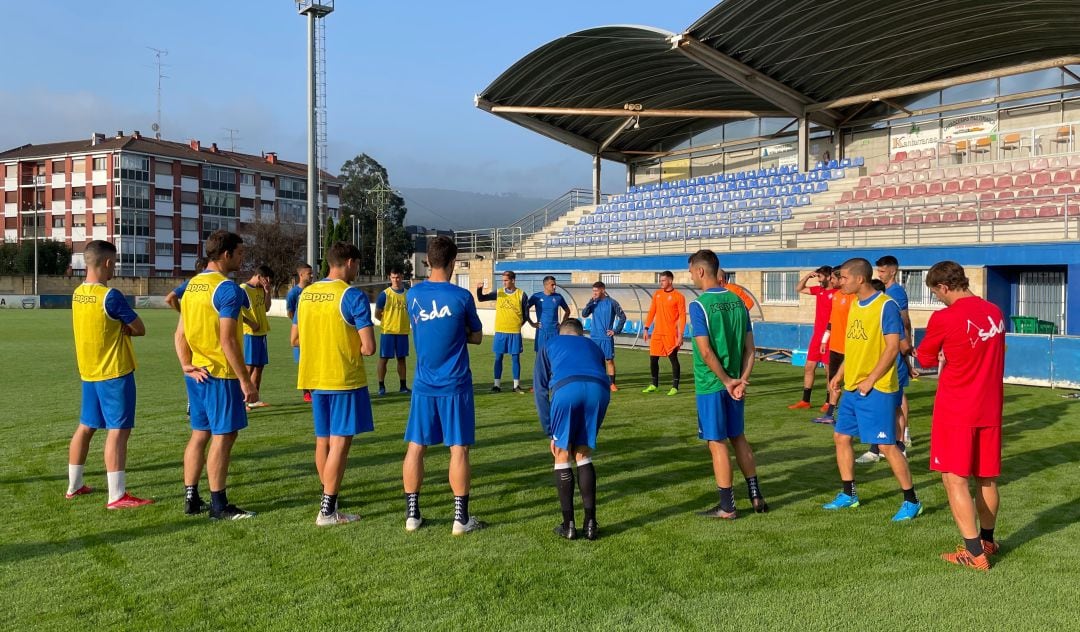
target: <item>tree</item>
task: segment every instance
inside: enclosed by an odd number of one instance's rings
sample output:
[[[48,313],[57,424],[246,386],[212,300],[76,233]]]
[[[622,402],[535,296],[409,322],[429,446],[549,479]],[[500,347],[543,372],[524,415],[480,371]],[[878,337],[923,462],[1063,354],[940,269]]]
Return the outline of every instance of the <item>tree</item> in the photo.
[[[268,265],[274,274],[274,292],[284,285],[288,284],[297,267],[302,261],[301,256],[306,246],[304,233],[284,227],[279,223],[257,222],[245,226],[245,258],[251,268],[260,265]]]
[[[72,258],[72,252],[66,243],[49,239],[45,239],[38,242],[38,272],[42,275],[66,275]],[[34,270],[34,243],[32,239],[21,243],[16,258],[16,262],[18,271],[25,274],[31,274]]]
[[[377,269],[376,261],[377,227],[379,212],[384,215],[384,258],[386,270],[398,264],[406,269],[406,279],[411,275],[410,259],[414,251],[412,242],[405,232],[404,223],[407,210],[403,198],[391,189],[388,171],[373,158],[365,154],[361,154],[343,164],[340,177],[344,180],[341,193],[341,206],[344,224],[348,227],[352,217],[358,218],[361,237],[358,244],[362,254],[362,271],[372,275]]]
[[[19,254],[20,248],[18,244],[12,243],[4,243],[0,245],[0,275],[11,275],[20,273]]]

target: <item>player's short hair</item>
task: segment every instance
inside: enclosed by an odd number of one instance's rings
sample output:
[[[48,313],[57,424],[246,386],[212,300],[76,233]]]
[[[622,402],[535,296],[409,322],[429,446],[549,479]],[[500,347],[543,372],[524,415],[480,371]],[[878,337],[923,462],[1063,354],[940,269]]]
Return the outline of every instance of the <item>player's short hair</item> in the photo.
[[[552,275],[547,275],[543,277],[542,282],[545,283],[549,281],[557,282],[556,278]]]
[[[832,276],[839,278],[841,270],[842,264],[840,265],[834,266],[832,269]]]
[[[208,264],[208,260],[205,256],[201,256],[196,258],[194,268],[196,274],[203,272],[206,268]]]
[[[225,255],[234,253],[243,243],[243,239],[240,235],[224,230],[219,230],[210,234],[205,243],[204,247],[204,251],[208,261],[216,261],[220,259]]]
[[[829,276],[832,274],[833,270],[832,266],[824,265],[826,266],[821,266],[815,270],[814,274],[819,274]]]
[[[263,264],[258,266],[256,270],[257,274],[268,279],[273,280],[274,276],[273,270],[267,265]]]
[[[943,261],[934,264],[929,270],[926,275],[925,280],[926,285],[931,288],[941,285],[945,285],[948,289],[956,291],[964,291],[969,289],[969,280],[966,276],[964,268],[957,263],[952,261]]]
[[[690,267],[701,267],[705,268],[706,272],[715,276],[720,269],[720,265],[718,257],[712,250],[706,249],[700,249],[688,258],[688,263]]]
[[[358,260],[362,257],[359,249],[354,245],[350,243],[342,241],[337,241],[326,251],[326,260],[330,266],[342,266],[349,260]]]
[[[512,280],[516,280],[516,273],[508,270],[501,273],[502,276],[507,276]]]
[[[86,245],[84,253],[85,263],[89,266],[97,266],[102,264],[106,259],[115,257],[117,252],[116,246],[108,241],[100,240],[93,240]]]
[[[896,257],[891,255],[885,255],[877,260],[874,265],[879,267],[886,266],[898,267],[899,263]]]
[[[582,322],[575,318],[568,318],[559,325],[559,334],[571,334],[580,336],[584,334],[584,330]]]
[[[841,265],[841,269],[846,270],[851,273],[862,277],[864,282],[868,282],[872,276],[872,269],[868,260],[864,258],[853,258],[846,261]]]
[[[666,270],[662,272],[661,272],[659,276],[661,277],[665,277],[672,280],[674,279],[674,275],[670,270]]]
[[[870,282],[871,286],[878,292],[884,292],[886,289],[884,282],[878,279],[871,279]]]
[[[297,265],[296,270],[297,274],[304,270],[311,270],[313,269],[311,265],[305,262],[303,262]]]
[[[441,269],[446,268],[456,259],[458,252],[458,248],[452,239],[444,235],[439,235],[430,240],[427,247],[427,257],[429,265],[433,268]]]
[[[395,274],[403,276],[404,272],[400,266],[392,266],[389,270],[388,275],[393,275]]]
[[[597,281],[591,286],[595,289],[606,289],[606,285],[601,281]]]

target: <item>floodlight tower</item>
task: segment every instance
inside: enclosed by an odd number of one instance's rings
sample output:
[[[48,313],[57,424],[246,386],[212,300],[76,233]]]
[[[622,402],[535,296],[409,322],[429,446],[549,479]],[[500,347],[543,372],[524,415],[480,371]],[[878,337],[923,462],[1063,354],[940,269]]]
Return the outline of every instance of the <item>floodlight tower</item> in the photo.
[[[321,198],[319,183],[319,162],[318,158],[319,128],[320,84],[320,78],[319,41],[324,39],[318,37],[318,33],[324,33],[322,20],[334,10],[334,0],[297,0],[299,14],[308,17],[308,100],[307,104],[308,120],[308,157],[307,200],[307,235],[306,244],[308,261],[313,265],[317,265],[319,255],[317,234],[320,226],[319,209]]]

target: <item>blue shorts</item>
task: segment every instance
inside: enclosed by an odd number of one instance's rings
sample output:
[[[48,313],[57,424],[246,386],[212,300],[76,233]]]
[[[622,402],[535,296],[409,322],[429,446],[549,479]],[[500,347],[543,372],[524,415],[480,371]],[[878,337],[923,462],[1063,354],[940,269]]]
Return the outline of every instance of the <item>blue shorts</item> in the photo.
[[[534,340],[534,351],[538,351],[544,347],[551,340],[558,336],[558,324],[553,324],[536,330],[536,334]]]
[[[268,354],[267,337],[264,335],[258,336],[244,334],[244,351],[245,365],[262,367],[269,363]]]
[[[120,377],[101,381],[82,381],[82,403],[80,417],[80,423],[92,429],[131,429],[135,421],[136,385],[133,372]]]
[[[614,360],[614,341],[613,337],[604,336],[603,338],[598,338],[592,337],[590,338],[600,349],[603,352],[605,360]]]
[[[431,396],[417,394],[415,390],[412,395],[409,416],[403,440],[425,446],[441,443],[448,446],[467,446],[475,443],[475,408],[472,390],[450,395]]]
[[[298,364],[300,360],[300,351],[299,347],[292,347],[293,352],[294,362]]]
[[[209,377],[201,383],[186,375],[185,379],[190,407],[190,424],[193,431],[208,431],[216,435],[231,433],[245,428],[248,424],[243,392],[238,379],[229,379]]]
[[[315,436],[321,438],[332,436],[350,436],[374,430],[372,411],[368,388],[366,386],[356,389],[342,391],[320,390],[312,390],[312,406],[314,421]]]
[[[593,381],[576,381],[559,387],[552,396],[550,409],[551,433],[557,447],[564,450],[587,446],[591,449],[595,449],[597,435],[605,416],[610,400],[610,387]]]
[[[873,389],[864,397],[857,391],[844,391],[838,410],[834,429],[836,433],[852,436],[858,436],[861,442],[869,444],[893,444],[896,440],[895,414],[901,400],[901,392],[886,393]]]
[[[511,333],[494,333],[493,352],[496,354],[505,354],[518,355],[522,353],[523,347],[522,335],[519,333],[515,334]]]
[[[700,439],[708,441],[722,441],[744,435],[744,400],[734,400],[726,390],[714,393],[696,395],[696,403],[698,422],[698,435]]]
[[[409,354],[409,336],[406,334],[381,334],[379,345],[379,358],[406,358]]]

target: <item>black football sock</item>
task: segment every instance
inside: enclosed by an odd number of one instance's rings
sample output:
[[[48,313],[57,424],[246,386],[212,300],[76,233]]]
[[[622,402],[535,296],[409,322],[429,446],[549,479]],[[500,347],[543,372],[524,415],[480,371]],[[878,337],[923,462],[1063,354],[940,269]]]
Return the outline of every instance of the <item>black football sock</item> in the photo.
[[[465,525],[469,520],[469,512],[468,508],[469,498],[469,494],[459,496],[454,496],[455,512],[455,521]]]
[[[198,489],[198,484],[185,486],[185,499],[188,500],[197,499],[200,497]]]
[[[803,391],[802,401],[810,404],[812,393],[812,387],[810,388],[804,388]]]
[[[419,499],[420,492],[413,492],[411,493],[405,493],[407,507],[406,518],[421,518]]]
[[[758,478],[755,474],[754,476],[745,478],[748,491],[748,495],[751,500],[758,498],[763,498],[759,485]]]
[[[577,462],[578,478],[578,483],[583,505],[585,521],[595,521],[596,511],[596,475],[594,466],[590,458]]]
[[[719,503],[722,510],[726,512],[735,512],[735,506],[733,488],[729,487],[726,488],[718,487],[719,499]]]
[[[228,504],[226,490],[223,489],[219,491],[211,491],[211,510],[219,512],[224,510]]]
[[[826,415],[831,417],[834,416],[835,412],[835,405],[830,402],[828,406],[828,409]]]
[[[563,527],[568,527],[574,524],[574,478],[573,471],[568,462],[563,464],[556,464],[555,475],[555,484],[559,499],[563,521],[562,523]]]
[[[659,381],[659,356],[650,356],[650,371],[652,383],[653,387],[658,387]]]
[[[964,544],[966,551],[974,557],[978,557],[984,553],[984,548],[982,544],[982,539],[978,537],[974,538],[964,538]]]
[[[851,497],[856,497],[856,485],[854,479],[849,481],[842,481],[843,487],[843,493]]]
[[[982,528],[980,530],[980,538],[985,541],[993,543],[994,541],[994,529],[992,528],[988,529]]]
[[[379,381],[379,388],[385,390],[385,385],[384,381]]]
[[[919,503],[917,496],[915,492],[914,485],[908,489],[904,489],[903,492],[905,502],[909,502],[915,504]]]
[[[611,373],[609,377],[610,378],[610,382],[613,386],[616,382],[616,377],[615,373]]]
[[[407,386],[406,381],[403,379],[399,379],[399,390],[405,390]]]
[[[880,456],[880,448],[878,444],[872,444],[869,449],[869,452]]]
[[[335,513],[337,509],[337,504],[338,494],[324,494],[322,496],[320,512],[325,516],[329,516]]]
[[[676,348],[669,357],[671,363],[673,376],[673,388],[678,389],[681,381],[681,365],[678,356],[678,351]]]

